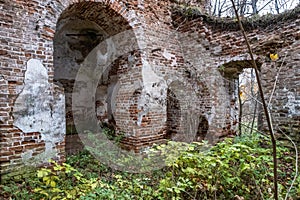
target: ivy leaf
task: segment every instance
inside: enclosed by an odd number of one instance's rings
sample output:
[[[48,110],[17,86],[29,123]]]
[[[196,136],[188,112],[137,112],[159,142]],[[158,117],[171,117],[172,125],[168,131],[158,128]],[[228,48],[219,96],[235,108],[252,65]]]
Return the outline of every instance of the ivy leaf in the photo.
[[[50,186],[54,188],[56,187],[56,182],[54,181],[50,181]]]
[[[39,178],[47,176],[51,171],[47,169],[41,169],[43,170],[39,170],[37,174],[37,175]]]
[[[50,182],[50,178],[48,177],[43,177],[43,181],[46,182],[47,185],[50,185],[48,183]]]
[[[53,188],[51,191],[55,193],[59,193],[63,191],[62,190],[58,188]]]
[[[38,192],[37,193],[45,195],[47,197],[49,197],[49,194],[41,188],[38,188],[34,189],[34,192]]]

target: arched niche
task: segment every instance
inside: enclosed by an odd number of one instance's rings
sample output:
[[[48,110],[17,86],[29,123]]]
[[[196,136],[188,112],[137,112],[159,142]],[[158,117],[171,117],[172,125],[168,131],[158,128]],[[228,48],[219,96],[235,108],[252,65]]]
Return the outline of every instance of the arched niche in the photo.
[[[206,139],[206,137],[208,133],[209,128],[209,124],[207,118],[205,116],[201,115],[199,118],[199,123],[198,128],[195,139],[193,140],[197,141],[201,141],[205,139]]]
[[[176,134],[179,132],[180,120],[181,116],[180,103],[175,94],[171,89],[168,89],[167,92],[167,136],[165,136],[169,139],[170,139]]]

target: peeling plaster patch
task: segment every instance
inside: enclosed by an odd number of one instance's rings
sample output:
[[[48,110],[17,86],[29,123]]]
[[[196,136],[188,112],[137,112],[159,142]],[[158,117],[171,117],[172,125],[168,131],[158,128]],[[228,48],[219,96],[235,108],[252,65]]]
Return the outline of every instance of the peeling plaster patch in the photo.
[[[131,54],[129,55],[128,56],[128,60],[130,68],[131,66],[132,68],[135,62],[135,56]]]
[[[176,66],[177,64],[177,60],[175,56],[175,59],[172,61],[171,66]]]
[[[28,150],[28,151],[21,154],[22,160],[30,160],[28,159],[32,158],[33,150]]]
[[[141,110],[138,114],[138,120],[137,124],[140,126],[141,125],[142,117],[146,115],[151,110],[149,109],[157,108],[161,109],[165,106],[165,102],[167,90],[167,85],[165,80],[154,72],[150,64],[144,59],[143,60],[142,76],[143,80],[142,87],[143,88],[142,93],[138,101],[138,109]]]
[[[212,106],[211,111],[209,113],[205,113],[204,116],[205,116],[207,120],[209,125],[212,125],[212,122],[214,118],[216,113],[215,106]]]
[[[249,54],[241,54],[233,57],[232,56],[228,56],[224,57],[221,61],[216,64],[219,66],[220,66],[230,62],[239,61],[251,60],[251,58]],[[259,58],[259,56],[255,55],[254,54],[254,58],[255,60]]]
[[[222,47],[220,46],[216,46],[212,48],[212,53],[213,55],[217,55],[218,56],[222,51]]]
[[[0,116],[0,124],[4,124],[6,121],[3,116]]]
[[[296,100],[296,95],[292,92],[288,92],[287,95],[288,101],[284,107],[287,108],[288,108],[288,117],[291,117],[295,115],[300,115],[299,109],[298,112],[296,108],[298,106],[300,106],[300,100]]]
[[[174,55],[170,53],[165,49],[164,50],[164,51],[162,55],[167,59],[169,60],[173,59],[171,58],[174,57]]]
[[[116,51],[115,46],[112,44],[114,44],[111,38],[107,38],[109,39],[106,39],[106,42],[102,42],[98,47],[99,48],[96,53],[97,55],[96,54],[97,62],[97,66],[104,64],[102,63],[107,63],[109,54],[110,54],[111,50],[114,51]]]
[[[47,160],[50,159],[46,155],[52,155],[54,150],[55,144],[64,140],[65,130],[65,101],[64,94],[59,94],[55,93],[51,94],[50,89],[55,86],[48,83],[48,74],[46,69],[39,60],[31,59],[27,62],[27,69],[25,73],[24,88],[17,98],[14,106],[14,110],[13,114],[15,119],[14,124],[16,126],[24,132],[40,132],[42,137],[41,139],[45,141],[46,147],[45,152],[45,156],[41,159]],[[22,156],[24,163],[30,156],[30,152],[28,151],[22,154]]]
[[[144,0],[138,0],[138,8],[142,10],[144,10],[145,6],[144,8]]]
[[[164,81],[163,77],[158,76],[153,70],[148,62],[144,60],[143,63],[144,63],[142,71],[142,75],[143,79],[144,89],[149,92],[157,93],[159,91],[151,91],[153,87],[153,84],[157,83],[164,82]]]
[[[134,27],[140,23],[141,21],[140,19],[142,18],[138,15],[136,13],[134,10],[129,10],[127,14],[128,14],[128,19],[127,19],[129,23],[130,26],[133,27]],[[143,17],[142,19],[144,19]]]
[[[139,79],[133,82],[135,83],[133,84],[135,89],[138,89],[143,87],[142,80]]]
[[[171,66],[173,66],[177,65],[177,59],[175,55],[170,53],[165,49],[164,50],[164,51],[162,55],[164,56],[162,57],[164,57],[168,60],[172,60]]]
[[[8,95],[9,93],[8,86],[8,82],[3,75],[0,74],[0,80],[1,84],[2,84],[4,85],[0,87],[0,93],[4,95]],[[9,118],[5,116],[2,116],[1,114],[0,119],[0,124],[5,124],[7,123]],[[8,98],[3,98],[5,99],[7,100],[3,100],[5,101],[1,103],[7,103],[8,106]]]

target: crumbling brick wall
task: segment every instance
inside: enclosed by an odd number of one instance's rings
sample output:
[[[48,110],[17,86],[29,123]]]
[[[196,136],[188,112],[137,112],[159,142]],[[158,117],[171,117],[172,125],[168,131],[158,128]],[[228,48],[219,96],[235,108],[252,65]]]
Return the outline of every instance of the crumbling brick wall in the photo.
[[[1,0],[0,5],[0,47],[0,92],[0,107],[1,145],[0,156],[1,174],[6,174],[27,164],[40,164],[51,158],[63,161],[65,153],[65,133],[73,131],[74,119],[78,114],[71,95],[83,96],[87,103],[86,109],[96,113],[97,121],[111,123],[118,133],[124,132],[126,137],[122,142],[123,147],[138,152],[148,146],[168,139],[184,141],[192,141],[199,138],[212,139],[225,135],[235,129],[236,109],[233,97],[218,68],[226,63],[249,60],[242,36],[236,27],[226,29],[219,23],[212,23],[204,19],[202,15],[198,17],[186,18],[172,9],[179,3],[175,1],[153,1],[149,0],[139,1],[79,1],[74,0],[36,1]],[[273,105],[276,120],[280,120],[284,126],[287,118],[299,127],[299,20],[294,18],[270,28],[270,26],[249,28],[248,33],[254,48],[257,61],[262,64],[261,71],[267,99],[273,84],[269,79],[276,71],[283,61],[284,65],[281,68]],[[270,49],[268,42],[278,28],[282,30],[279,39],[285,41],[274,43],[280,56],[288,52],[284,63],[282,58],[276,63],[264,60]],[[96,70],[92,77],[102,74],[93,90],[83,94],[78,89],[85,88],[89,81],[87,76],[82,77],[83,82],[78,81],[78,74],[85,67]],[[101,72],[91,65],[105,61],[110,64]],[[193,1],[197,6],[200,1]],[[206,8],[200,4],[202,11]]]
[[[299,68],[299,6],[292,10],[277,16],[273,16],[269,18],[262,18],[256,21],[244,20],[243,23],[252,48],[256,62],[259,68],[266,102],[270,104],[270,110],[272,114],[273,123],[278,134],[282,131],[292,134],[294,139],[299,140]],[[173,14],[173,23],[180,33],[179,37],[186,53],[186,59],[196,67],[199,77],[206,77],[210,83],[212,94],[215,94],[214,106],[218,107],[217,111],[219,118],[215,117],[215,124],[221,123],[220,127],[227,127],[228,122],[231,123],[231,129],[234,127],[232,122],[237,119],[237,112],[234,116],[228,117],[236,107],[237,95],[235,97],[233,105],[228,85],[222,74],[217,72],[219,68],[228,66],[236,68],[236,71],[230,72],[239,74],[243,68],[251,68],[251,64],[250,59],[244,38],[236,22],[229,19],[221,21],[205,15],[194,12],[186,13],[184,9],[180,8],[175,8]],[[262,109],[260,107],[259,120],[259,128],[264,131],[268,130]],[[270,53],[277,53],[281,59],[275,61],[270,60]],[[201,55],[199,60],[195,55]],[[188,40],[185,38],[194,38]]]
[[[56,16],[54,12],[59,8],[50,3],[31,1],[0,1],[1,12],[0,16],[1,26],[0,34],[1,46],[1,59],[0,63],[1,79],[1,113],[6,112],[0,120],[1,142],[0,156],[1,161],[1,175],[18,169],[26,164],[40,164],[51,158],[64,161],[64,100],[63,91],[53,84],[53,51],[52,40],[55,30]]]

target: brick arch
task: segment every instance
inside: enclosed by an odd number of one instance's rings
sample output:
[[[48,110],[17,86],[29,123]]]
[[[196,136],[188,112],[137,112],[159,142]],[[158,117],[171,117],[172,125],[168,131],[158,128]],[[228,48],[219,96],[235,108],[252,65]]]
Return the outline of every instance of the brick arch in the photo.
[[[54,60],[53,75],[57,74],[57,61],[61,55],[58,46],[63,46],[67,44],[63,42],[67,40],[69,51],[77,51],[76,54],[81,54],[76,60],[76,64],[80,64],[84,59],[98,44],[106,39],[115,35],[129,30],[133,33],[129,37],[137,38],[135,33],[138,28],[136,24],[140,24],[134,21],[139,19],[133,16],[135,12],[128,13],[125,6],[115,1],[111,2],[111,1],[69,1],[65,2],[56,2],[62,5],[57,12],[58,16],[53,39],[54,51]]]
[[[66,112],[67,134],[77,134],[74,123],[72,105],[72,100],[73,88],[77,73],[81,65],[85,63],[85,59],[95,49],[105,52],[111,47],[106,42],[111,39],[118,43],[119,34],[126,33],[130,34],[127,43],[138,43],[135,32],[138,28],[134,20],[138,20],[134,12],[128,13],[125,7],[117,2],[111,3],[108,1],[100,1],[96,2],[87,1],[83,2],[71,2],[61,13],[57,20],[56,31],[54,38],[54,81],[60,83],[64,88],[66,99]],[[118,121],[119,117],[114,115],[114,109],[116,105],[112,105],[111,98],[112,92],[119,89],[120,85],[119,80],[122,79],[123,83],[129,78],[126,74],[133,75],[138,78],[141,74],[140,67],[134,67],[140,63],[140,55],[132,52],[121,55],[119,51],[117,60],[103,74],[101,79],[98,84],[95,100],[95,111],[100,124],[107,124],[117,129]],[[71,141],[67,137],[66,141],[67,147],[73,145]],[[122,49],[118,49],[123,53],[126,46],[119,45]],[[121,69],[117,64],[123,63]],[[122,132],[124,127],[119,127]],[[106,43],[107,47],[102,45]],[[72,148],[70,152],[75,151]]]
[[[78,0],[55,0],[53,1],[47,2],[48,7],[54,11],[52,12],[55,12],[57,19],[62,16],[67,16],[68,14],[64,11],[67,11],[75,8],[79,5],[81,7],[85,9],[90,8],[94,6],[97,4],[110,9],[115,12],[118,13],[129,21],[130,17],[128,12],[127,7],[122,1],[118,0],[111,1],[107,0],[84,0],[86,1]],[[54,5],[57,9],[53,9]],[[93,5],[93,6],[89,6],[89,5]]]
[[[69,18],[87,19],[96,23],[104,29],[110,35],[114,35],[120,32],[133,28],[129,23],[130,19],[131,20],[129,12],[128,14],[125,6],[121,6],[117,1],[110,3],[110,1],[86,1],[82,2],[78,1],[78,2],[74,1],[74,4],[70,3],[60,15],[58,19],[58,23],[57,25],[59,28],[59,22]]]
[[[94,5],[98,4],[98,8],[102,6],[102,10],[108,10],[115,15],[117,15],[129,23],[134,25],[130,25],[131,28],[136,28],[139,23],[139,17],[132,17],[133,12],[128,12],[128,9],[125,4],[118,0],[113,1],[101,0],[91,0],[87,1],[75,0],[64,0],[42,1],[19,1],[13,0],[8,3],[17,10],[23,10],[15,18],[26,19],[30,17],[29,21],[24,20],[22,27],[26,26],[26,30],[30,30],[34,30],[35,34],[33,37],[30,35],[30,31],[24,33],[31,36],[23,36],[26,37],[31,37],[34,39],[26,41],[28,44],[34,42],[34,44],[32,44],[32,48],[25,47],[25,54],[26,58],[37,58],[43,60],[43,63],[48,70],[49,74],[49,81],[52,82],[54,73],[53,62],[52,53],[53,55],[53,44],[52,42],[54,37],[57,32],[58,22],[64,17],[70,16],[72,10],[81,6],[84,8],[92,8],[88,4]],[[83,16],[89,14],[89,12],[83,12],[84,10],[81,13],[81,18],[85,18]],[[33,46],[35,49],[39,49],[39,52],[33,53],[32,50]]]

